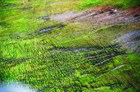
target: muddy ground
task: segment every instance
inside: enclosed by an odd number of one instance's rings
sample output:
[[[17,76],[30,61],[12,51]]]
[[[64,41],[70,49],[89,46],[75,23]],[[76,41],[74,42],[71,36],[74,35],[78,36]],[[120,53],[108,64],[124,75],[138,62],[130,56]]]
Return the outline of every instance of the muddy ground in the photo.
[[[98,29],[98,28],[108,26],[121,25],[121,26],[129,24],[140,23],[140,7],[136,7],[128,9],[123,10],[112,6],[105,7],[97,6],[99,7],[94,7],[84,11],[80,12],[76,12],[72,11],[66,12],[62,14],[58,14],[54,15],[51,16],[51,20],[61,21],[67,23],[75,23],[79,22],[86,23],[93,26],[93,28]],[[122,47],[131,51],[139,52],[139,46],[140,46],[139,42],[140,42],[138,38],[140,37],[140,30],[134,30],[134,32],[127,33],[117,38],[117,39],[113,42],[122,44]],[[127,39],[127,41],[123,41],[123,37],[125,39]],[[135,40],[133,39],[136,38]],[[129,38],[129,42],[128,40]]]

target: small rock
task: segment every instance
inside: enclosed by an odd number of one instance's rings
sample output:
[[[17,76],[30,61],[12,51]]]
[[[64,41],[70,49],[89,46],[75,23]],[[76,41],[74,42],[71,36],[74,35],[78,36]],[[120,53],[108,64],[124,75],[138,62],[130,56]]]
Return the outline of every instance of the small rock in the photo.
[[[96,13],[94,14],[93,14],[90,16],[95,16],[99,14]]]
[[[101,11],[98,12],[98,14],[101,14],[105,12],[101,10]]]
[[[110,14],[114,14],[117,13],[117,9],[111,9],[110,12]]]

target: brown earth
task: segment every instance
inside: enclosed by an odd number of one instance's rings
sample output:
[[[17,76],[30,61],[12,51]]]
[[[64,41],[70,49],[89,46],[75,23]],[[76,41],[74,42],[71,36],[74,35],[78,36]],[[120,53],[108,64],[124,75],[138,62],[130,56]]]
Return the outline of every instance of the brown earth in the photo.
[[[136,7],[129,9],[124,10],[120,9],[117,8],[112,6],[105,7],[99,6],[95,6],[97,7],[94,7],[90,9],[86,10],[82,12],[78,12],[78,13],[73,11],[67,12],[63,14],[61,14],[53,15],[51,19],[54,20],[65,22],[84,22],[90,24],[91,24],[96,27],[99,27],[109,25],[121,23],[122,23],[139,22],[140,20],[140,7]],[[113,9],[117,10],[115,11],[117,12],[112,12]]]

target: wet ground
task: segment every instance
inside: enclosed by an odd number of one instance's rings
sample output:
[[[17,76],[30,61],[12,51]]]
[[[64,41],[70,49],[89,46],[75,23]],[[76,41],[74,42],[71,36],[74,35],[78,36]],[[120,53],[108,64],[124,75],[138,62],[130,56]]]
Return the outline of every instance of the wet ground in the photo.
[[[1,71],[0,72],[3,75],[0,75],[1,81],[10,80],[14,80],[22,82],[31,86],[39,92],[55,92],[59,91],[72,92],[80,92],[84,91],[89,92],[98,92],[106,90],[112,92],[130,91],[134,89],[139,90],[139,78],[138,74],[139,70],[139,62],[138,56],[132,53],[139,53],[140,49],[140,30],[139,32],[140,15],[139,8],[130,9],[124,10],[111,6],[107,7],[94,7],[90,9],[80,12],[76,12],[72,10],[62,13],[46,14],[47,9],[45,7],[49,8],[51,4],[52,5],[63,5],[68,2],[54,2],[49,5],[43,7],[43,9],[43,13],[37,8],[29,5],[17,8],[21,13],[21,14],[18,20],[17,15],[12,16],[11,21],[4,22],[0,22],[0,25],[4,31],[0,31],[1,40],[0,47],[0,52],[2,52],[0,58]],[[117,12],[113,12],[112,9],[117,9]],[[10,7],[17,7],[11,4]],[[25,18],[25,13],[28,15]],[[15,30],[10,32],[11,29]]]
[[[80,12],[76,12],[72,11],[61,14],[53,15],[51,18],[51,20],[53,20],[65,22],[75,22],[73,23],[77,22],[81,22],[86,23],[93,26],[95,28],[97,28],[105,26],[114,26],[119,25],[121,26],[134,23],[140,23],[140,8],[138,7],[131,9],[124,10],[120,9],[117,8],[112,6],[107,6],[109,7],[94,7],[90,9]],[[116,43],[118,43],[127,42],[122,46],[126,49],[131,49],[129,50],[136,52],[134,51],[139,52],[139,41],[138,39],[140,34],[139,31],[135,31],[130,33],[125,34],[121,37],[116,39]],[[135,38],[138,40],[128,41],[129,40],[133,40],[131,39]],[[114,10],[115,8],[116,12],[112,11],[113,8]]]
[[[116,12],[111,13],[111,9],[115,9],[115,7],[108,8],[108,7],[101,9],[100,8],[96,10],[97,7],[96,6],[94,10],[94,8],[92,9],[87,10],[82,12],[72,12],[74,11],[67,12],[63,14],[61,14],[53,15],[51,18],[52,20],[56,20],[64,22],[69,22],[67,21],[74,22],[85,22],[93,25],[94,26],[100,27],[103,26],[111,25],[121,23],[125,23],[140,22],[140,14],[139,10],[140,10],[139,8],[134,8],[134,10],[129,10],[131,9],[126,10],[116,9],[118,11]]]

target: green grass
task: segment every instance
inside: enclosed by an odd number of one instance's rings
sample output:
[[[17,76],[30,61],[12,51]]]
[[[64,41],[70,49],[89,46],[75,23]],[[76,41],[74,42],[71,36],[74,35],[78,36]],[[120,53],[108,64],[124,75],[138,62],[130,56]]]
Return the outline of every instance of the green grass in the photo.
[[[111,5],[116,6],[120,8],[128,8],[136,6],[139,6],[140,5],[140,1],[136,0],[126,0],[128,1],[124,0],[115,0],[117,1],[109,0],[104,0],[106,1],[102,0],[84,0],[78,4],[79,8],[82,9],[83,7],[83,9],[95,6],[106,6]]]
[[[60,0],[67,2],[61,6],[62,5],[57,5],[49,4],[59,0],[39,0],[33,1],[26,3],[18,0],[12,1],[9,0],[3,4],[10,3],[16,4],[16,6],[5,6],[5,8],[0,8],[4,15],[0,15],[1,20],[0,21],[0,75],[0,82],[11,81],[20,81],[26,84],[30,85],[34,88],[38,90],[42,90],[44,92],[73,92],[77,91],[90,92],[112,92],[112,91],[116,92],[120,91],[129,92],[134,92],[139,90],[139,76],[140,78],[139,69],[139,54],[134,53],[130,53],[123,56],[121,55],[116,55],[115,52],[124,52],[124,50],[120,48],[114,47],[110,47],[112,40],[119,36],[113,36],[119,33],[122,35],[133,30],[139,29],[140,28],[135,26],[140,24],[130,24],[123,26],[108,27],[108,26],[96,29],[98,30],[93,30],[93,26],[82,23],[68,23],[62,28],[56,28],[52,29],[49,33],[36,34],[37,30],[58,24],[63,24],[63,23],[47,20],[49,21],[43,21],[37,20],[38,17],[48,15],[69,11],[76,8],[75,3],[79,3],[81,0],[70,0],[68,1],[64,0]],[[106,54],[111,58],[107,63],[99,65],[97,64],[107,59],[106,58]],[[29,6],[33,6],[30,10],[22,11],[21,9]],[[79,48],[90,48],[82,51],[76,52]],[[89,56],[96,56],[98,59],[88,59]],[[117,69],[114,69],[115,67],[125,65]],[[127,86],[129,88],[124,91]],[[100,3],[101,2],[95,3],[95,5]],[[68,7],[70,3],[71,7]],[[91,5],[93,4],[91,1]]]

